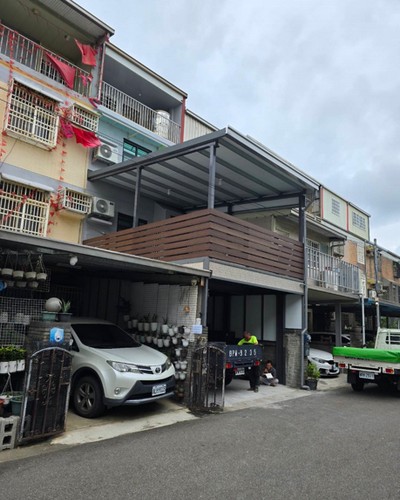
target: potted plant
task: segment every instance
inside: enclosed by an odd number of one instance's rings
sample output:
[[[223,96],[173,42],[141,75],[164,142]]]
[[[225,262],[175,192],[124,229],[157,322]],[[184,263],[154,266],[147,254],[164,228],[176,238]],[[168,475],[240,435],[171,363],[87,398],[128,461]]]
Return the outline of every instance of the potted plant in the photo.
[[[63,322],[67,322],[69,321],[72,314],[69,312],[71,307],[71,301],[62,299],[61,302],[61,309],[59,313],[59,321]]]
[[[163,322],[161,326],[161,330],[163,334],[168,334],[169,327],[168,324],[168,317],[166,316],[164,317],[163,318]]]
[[[27,353],[26,349],[21,347],[22,348],[17,348],[16,347],[15,352],[17,363],[17,371],[23,371],[25,370],[25,366],[26,354]]]
[[[152,321],[150,325],[152,333],[153,332],[157,332],[158,327],[158,323],[157,321],[158,317],[156,313],[154,313],[152,317]]]
[[[132,322],[132,327],[133,329],[137,329],[138,325],[138,314],[136,313],[135,312],[132,316],[131,320]]]
[[[319,369],[312,363],[310,361],[307,365],[306,370],[306,385],[308,385],[311,391],[312,390],[316,390],[317,388],[318,380],[320,377],[320,373]]]
[[[149,313],[143,316],[143,330],[147,332],[150,330],[150,313]]]

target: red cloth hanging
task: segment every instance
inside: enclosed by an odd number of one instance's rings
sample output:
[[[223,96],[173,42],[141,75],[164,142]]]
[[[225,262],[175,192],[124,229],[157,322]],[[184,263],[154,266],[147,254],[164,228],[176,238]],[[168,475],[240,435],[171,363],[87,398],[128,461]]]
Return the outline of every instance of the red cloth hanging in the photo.
[[[71,126],[72,129],[75,134],[76,142],[83,145],[85,147],[96,147],[101,145],[101,143],[100,139],[96,136],[94,132],[81,129],[77,127]]]
[[[80,43],[79,41],[75,39],[75,41],[82,54],[82,63],[91,66],[96,66],[97,62],[96,60],[97,50],[91,46]]]
[[[48,59],[53,66],[60,74],[64,80],[67,86],[72,89],[74,88],[74,84],[76,69],[63,62],[57,58],[46,52],[45,54]]]
[[[74,132],[73,128],[69,122],[63,118],[60,118],[60,123],[61,131],[64,137],[66,138],[70,138],[74,136]]]

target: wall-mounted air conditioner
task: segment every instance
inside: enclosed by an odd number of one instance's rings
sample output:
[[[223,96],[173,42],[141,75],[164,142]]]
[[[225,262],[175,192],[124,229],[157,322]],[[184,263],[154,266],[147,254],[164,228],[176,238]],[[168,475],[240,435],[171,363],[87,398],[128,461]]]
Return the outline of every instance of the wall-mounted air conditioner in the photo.
[[[97,197],[93,197],[92,209],[91,210],[90,217],[98,218],[105,220],[110,220],[114,218],[115,214],[115,206],[114,202]]]
[[[101,142],[103,143],[94,150],[93,159],[105,162],[110,164],[119,162],[118,146],[114,144],[103,141]]]

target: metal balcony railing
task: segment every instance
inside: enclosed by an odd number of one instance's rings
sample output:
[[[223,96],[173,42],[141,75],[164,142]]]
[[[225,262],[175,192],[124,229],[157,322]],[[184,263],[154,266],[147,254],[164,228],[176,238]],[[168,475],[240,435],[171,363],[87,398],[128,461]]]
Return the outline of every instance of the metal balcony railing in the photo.
[[[343,261],[342,260],[306,246],[307,266],[307,277],[309,282],[326,289],[356,294],[360,292],[360,271],[358,267]]]
[[[123,116],[149,130],[153,131],[158,135],[167,139],[176,144],[180,142],[180,126],[168,118],[165,114],[167,112],[156,111],[146,106],[128,95],[103,81],[101,98],[102,104],[109,109]]]
[[[8,57],[12,60],[24,65],[42,74],[59,83],[65,85],[65,82],[60,74],[51,64],[45,56],[46,52],[70,67],[75,69],[75,74],[73,90],[84,96],[90,96],[90,73],[74,65],[67,60],[34,42],[2,24],[0,24],[0,53]]]

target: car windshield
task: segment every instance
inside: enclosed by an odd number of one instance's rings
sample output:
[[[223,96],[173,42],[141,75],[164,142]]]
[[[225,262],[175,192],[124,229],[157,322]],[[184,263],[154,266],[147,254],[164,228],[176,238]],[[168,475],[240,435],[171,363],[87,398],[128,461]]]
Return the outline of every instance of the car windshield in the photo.
[[[83,323],[81,324],[73,324],[72,327],[81,342],[85,345],[100,349],[140,347],[140,344],[134,340],[131,336],[117,326],[112,324],[95,324]]]

